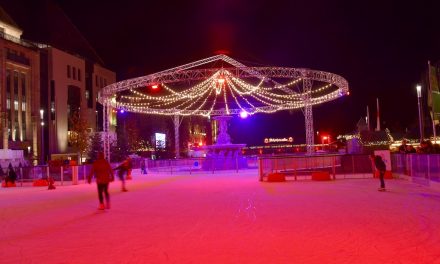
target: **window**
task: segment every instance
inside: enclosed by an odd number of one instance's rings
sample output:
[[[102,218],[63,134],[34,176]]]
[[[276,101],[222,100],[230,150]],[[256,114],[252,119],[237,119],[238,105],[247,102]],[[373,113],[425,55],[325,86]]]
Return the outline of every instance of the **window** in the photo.
[[[10,94],[11,88],[11,70],[7,69],[6,72],[6,89],[8,94]]]
[[[11,102],[9,98],[6,100],[6,104],[8,110],[9,109],[11,108]]]
[[[18,110],[19,108],[19,104],[17,100],[14,100],[14,110]]]
[[[51,114],[51,120],[55,120],[55,82],[56,81],[52,80],[50,82],[50,96]]]
[[[26,110],[26,102],[22,102],[22,112],[25,112]]]
[[[86,100],[89,100],[90,96],[90,92],[87,90],[86,89],[85,94]]]
[[[21,89],[22,87],[21,92],[22,98],[25,98],[26,94],[26,75],[23,73],[21,73]],[[26,99],[21,99],[24,100]]]
[[[14,78],[13,82],[14,88],[14,97],[17,101],[18,99],[18,91],[19,83],[18,85],[19,75],[17,71],[14,71]]]
[[[71,78],[71,70],[70,65],[67,65],[67,77],[70,78]]]
[[[98,87],[99,86],[98,79],[98,75],[94,76],[96,77],[95,80],[95,86]]]
[[[75,81],[76,79],[76,68],[74,67],[72,67],[72,70],[73,76],[72,76]]]

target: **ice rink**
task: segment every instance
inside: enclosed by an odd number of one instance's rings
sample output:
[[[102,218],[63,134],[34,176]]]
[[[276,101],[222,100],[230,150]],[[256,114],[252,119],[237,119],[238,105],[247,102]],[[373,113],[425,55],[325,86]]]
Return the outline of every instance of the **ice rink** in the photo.
[[[289,181],[282,183],[258,182],[256,170],[237,173],[233,172],[198,175],[140,174],[135,170],[134,179],[127,184],[128,192],[120,192],[120,182],[116,181],[111,184],[112,209],[102,211],[97,210],[98,202],[95,184],[82,184],[75,186],[58,186],[56,190],[50,191],[43,187],[0,188],[0,263],[276,263],[373,263],[422,263],[431,264],[440,263],[440,192],[405,180],[387,180],[388,192],[378,192],[379,181],[375,179],[355,179],[324,182],[306,181]]]

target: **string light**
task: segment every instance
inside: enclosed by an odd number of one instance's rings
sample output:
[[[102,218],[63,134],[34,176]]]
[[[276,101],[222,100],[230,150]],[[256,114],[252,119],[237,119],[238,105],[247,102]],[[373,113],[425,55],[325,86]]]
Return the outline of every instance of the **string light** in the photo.
[[[272,86],[265,86],[263,85],[267,79],[261,77],[257,85],[254,85],[233,75],[230,71],[223,69],[219,69],[208,78],[197,84],[186,88],[181,85],[179,87],[181,91],[175,89],[164,83],[157,84],[164,88],[160,94],[150,95],[132,88],[129,95],[121,95],[119,101],[111,100],[111,106],[141,113],[157,114],[162,115],[196,115],[209,116],[213,113],[218,113],[223,110],[225,114],[239,113],[244,111],[249,114],[262,113],[271,113],[285,109],[291,110],[301,108],[305,106],[304,100],[307,96],[311,96],[310,100],[310,104],[314,105],[335,99],[348,93],[348,90],[343,90],[339,88],[335,89],[333,84],[329,83],[321,87],[312,88],[309,94],[302,92],[298,85],[304,80],[301,78],[296,78],[284,84],[276,84]],[[231,98],[238,108],[236,109],[231,108],[227,97]],[[218,98],[223,92],[222,99],[224,105],[217,106]],[[295,86],[299,91],[294,90]]]

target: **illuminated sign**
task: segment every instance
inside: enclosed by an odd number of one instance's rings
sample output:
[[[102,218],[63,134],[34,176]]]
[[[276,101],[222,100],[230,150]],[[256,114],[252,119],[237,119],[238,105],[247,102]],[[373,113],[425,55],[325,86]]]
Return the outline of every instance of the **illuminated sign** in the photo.
[[[264,141],[265,144],[274,143],[286,142],[287,143],[293,143],[293,137],[289,137],[287,138],[265,138]]]
[[[158,149],[164,149],[166,145],[166,135],[162,133],[155,133],[155,137],[156,147]]]

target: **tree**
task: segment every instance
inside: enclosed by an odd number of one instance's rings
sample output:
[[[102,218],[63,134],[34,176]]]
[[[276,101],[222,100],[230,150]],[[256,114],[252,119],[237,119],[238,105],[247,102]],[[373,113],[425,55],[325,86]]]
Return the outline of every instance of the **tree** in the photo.
[[[95,132],[91,137],[90,149],[88,155],[91,160],[96,160],[97,158],[98,153],[103,151],[103,142],[101,136],[102,135],[98,132]]]
[[[89,137],[89,125],[86,119],[79,114],[79,112],[75,112],[69,119],[70,123],[70,134],[69,141],[71,145],[80,155],[80,161],[82,157],[88,150],[90,144]]]
[[[129,154],[129,147],[127,137],[123,127],[118,125],[116,128],[117,138],[116,144],[112,144],[111,149],[111,161],[114,162],[118,162],[124,160]]]
[[[140,146],[140,135],[136,120],[132,119],[128,119],[125,121],[127,121],[124,132],[126,135],[127,142],[129,150],[133,152],[138,150]]]

